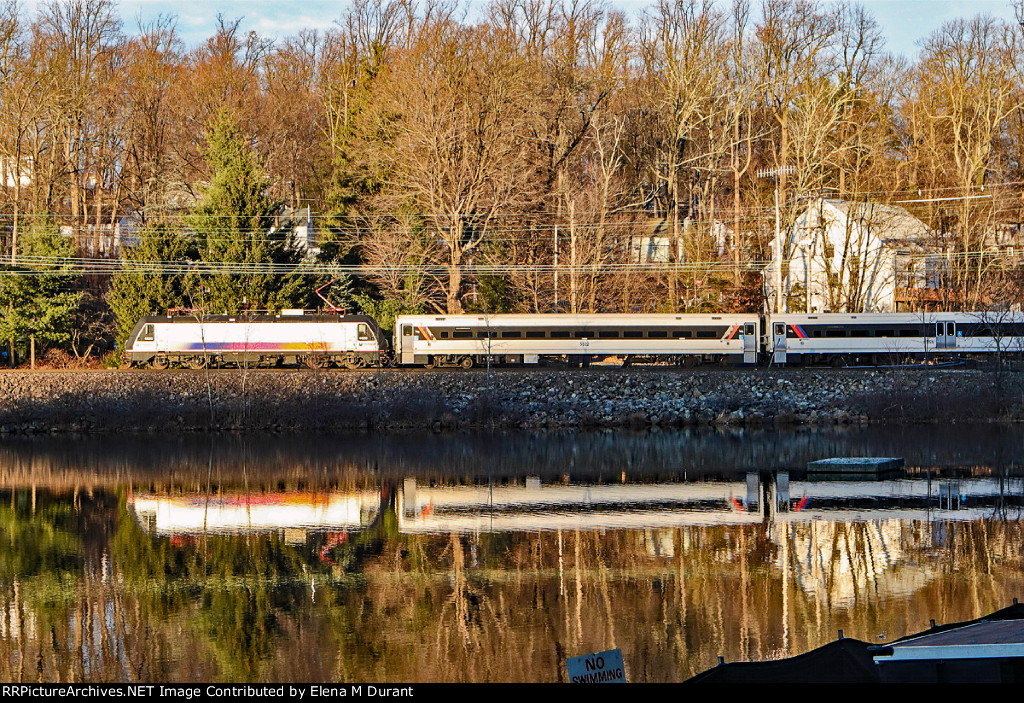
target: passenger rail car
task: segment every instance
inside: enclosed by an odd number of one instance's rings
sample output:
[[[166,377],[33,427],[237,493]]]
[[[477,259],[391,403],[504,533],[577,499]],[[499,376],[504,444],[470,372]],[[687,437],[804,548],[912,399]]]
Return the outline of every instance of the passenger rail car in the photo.
[[[483,363],[535,364],[544,359],[559,358],[582,362],[595,358],[615,356],[623,359],[624,363],[665,361],[690,366],[706,363],[735,364],[757,364],[762,322],[757,314],[729,314],[717,315],[601,314],[579,315],[557,314],[502,315],[427,315],[399,316],[396,320],[393,348],[396,362],[401,365],[421,365],[429,367],[470,367]]]
[[[781,314],[766,317],[755,314],[600,314],[402,315],[396,319],[392,351],[374,319],[358,315],[305,314],[301,311],[284,311],[276,315],[195,317],[187,315],[147,317],[138,322],[127,341],[125,355],[131,365],[147,365],[161,370],[177,364],[189,368],[245,364],[256,366],[295,365],[354,368],[383,365],[469,368],[482,364],[537,364],[551,358],[579,364],[612,356],[625,363],[668,363],[691,367],[703,364],[738,365],[887,365],[916,359],[947,360],[1024,354],[1024,313],[935,313]]]
[[[886,364],[924,358],[960,359],[970,356],[990,356],[996,354],[1018,354],[1024,351],[1024,313],[961,313],[935,312],[931,313],[882,313],[805,315],[781,314],[772,316],[767,325],[766,351],[771,363],[778,365],[807,365],[827,363],[834,366]]]
[[[195,370],[209,366],[238,365],[268,366],[299,365],[323,368],[333,365],[354,368],[381,364],[386,355],[386,340],[376,322],[371,317],[355,315],[308,315],[298,311],[282,311],[282,314],[243,316],[203,316],[173,315],[143,318],[135,326],[126,342],[125,355],[131,365],[147,365],[163,370],[175,363]]]

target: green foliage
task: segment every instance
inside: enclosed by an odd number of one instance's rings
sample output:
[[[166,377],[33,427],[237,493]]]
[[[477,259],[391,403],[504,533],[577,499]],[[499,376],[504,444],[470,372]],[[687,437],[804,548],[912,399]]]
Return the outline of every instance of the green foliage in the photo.
[[[188,294],[186,277],[180,274],[164,273],[144,265],[149,262],[175,262],[198,261],[199,251],[193,239],[175,228],[158,225],[147,228],[140,232],[138,245],[122,250],[122,269],[113,277],[107,299],[108,303],[116,318],[116,339],[119,345],[123,345],[136,322],[144,316],[160,314],[171,308],[191,306]]]
[[[416,301],[410,297],[377,299],[367,294],[358,293],[353,295],[353,299],[361,312],[375,319],[384,333],[389,335],[393,332],[396,316],[406,314],[418,314],[424,311],[422,302]]]
[[[27,265],[6,266],[0,267],[0,310],[0,339],[22,342],[34,336],[39,354],[45,346],[65,346],[70,340],[70,320],[81,299],[81,294],[72,290],[77,276],[72,274],[69,259],[75,255],[71,241],[60,234],[59,229],[51,222],[43,220],[21,234],[18,243],[19,261],[26,261]],[[44,257],[54,262],[39,263],[39,257]]]
[[[463,303],[467,312],[494,314],[511,312],[514,308],[514,295],[507,279],[497,276],[482,275],[477,279],[477,295],[472,299],[464,296]]]
[[[319,293],[336,307],[350,311],[353,307],[355,302],[353,297],[355,289],[353,276],[346,274],[342,274],[333,279],[326,279],[322,278],[318,281],[314,281],[315,288],[311,294],[316,299],[311,301],[313,307],[321,307],[325,305],[323,300],[315,296],[315,290],[329,282],[330,284]]]
[[[273,310],[295,306],[304,296],[310,283],[303,276],[295,274],[283,275],[260,271],[260,266],[269,264],[298,266],[303,258],[284,231],[271,232],[276,205],[267,195],[267,183],[259,160],[228,113],[222,111],[207,138],[206,159],[212,171],[211,183],[205,191],[203,201],[191,212],[190,221],[204,244],[202,256],[208,262],[252,265],[252,273],[229,273],[204,276],[193,296],[195,305],[213,313],[235,313],[245,310]]]
[[[7,495],[0,503],[0,579],[7,582],[13,579],[41,576],[61,580],[74,574],[80,568],[82,547],[80,540],[74,532],[73,518],[70,504],[66,502],[49,502],[41,495],[33,511],[29,490],[15,491],[13,502]]]

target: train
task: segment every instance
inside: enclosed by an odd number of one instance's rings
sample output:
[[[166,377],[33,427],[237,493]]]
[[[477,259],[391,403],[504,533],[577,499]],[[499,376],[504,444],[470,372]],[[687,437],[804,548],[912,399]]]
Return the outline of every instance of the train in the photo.
[[[1018,356],[1024,352],[1024,313],[967,312],[783,314],[519,314],[399,315],[395,321],[393,337],[389,340],[372,316],[285,310],[275,313],[234,315],[169,314],[139,319],[125,343],[125,359],[130,366],[155,368],[261,367],[294,366],[356,369],[388,366],[467,369],[482,365],[533,365],[555,362],[580,366],[599,360],[618,359],[624,364],[669,364],[689,368],[700,366],[853,366]]]

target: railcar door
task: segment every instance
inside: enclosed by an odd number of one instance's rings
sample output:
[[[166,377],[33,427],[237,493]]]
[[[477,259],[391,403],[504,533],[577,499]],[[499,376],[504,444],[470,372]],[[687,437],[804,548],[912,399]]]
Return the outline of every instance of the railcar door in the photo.
[[[396,355],[398,355],[400,363],[404,365],[412,365],[415,361],[415,346],[413,325],[408,323],[402,323],[401,328],[401,336],[396,336],[396,340],[398,340],[400,345],[400,354],[396,349]]]
[[[780,365],[786,363],[787,351],[786,323],[780,322],[773,322],[773,362]]]
[[[937,321],[935,324],[935,345],[936,349],[955,349],[957,336],[956,329],[956,323],[953,321]]]
[[[745,323],[743,327],[743,337],[744,359],[745,364],[757,364],[757,341],[756,323]]]

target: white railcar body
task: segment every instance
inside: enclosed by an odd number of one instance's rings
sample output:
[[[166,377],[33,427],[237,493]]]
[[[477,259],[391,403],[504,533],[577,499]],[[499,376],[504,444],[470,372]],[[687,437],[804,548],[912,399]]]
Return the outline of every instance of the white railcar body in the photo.
[[[926,356],[954,358],[963,356],[1019,353],[1024,350],[1024,314],[997,312],[970,313],[925,312],[907,313],[817,314],[777,314],[772,316],[767,324],[766,351],[774,364],[813,363],[830,360],[837,364],[899,362],[908,358]]]
[[[159,367],[179,362],[192,367],[223,363],[244,363],[263,364],[308,362],[313,365],[324,365],[334,362],[359,366],[376,362],[383,351],[381,344],[383,337],[372,318],[361,316],[302,315],[261,315],[252,317],[236,316],[210,316],[203,318],[185,316],[147,317],[138,323],[126,343],[126,354],[132,363],[150,363]]]
[[[537,363],[544,358],[596,358],[617,356],[633,360],[718,361],[753,364],[757,363],[757,343],[760,336],[760,317],[755,314],[692,315],[626,314],[502,314],[498,315],[407,315],[396,318],[394,344],[395,359],[402,365],[453,365],[472,366],[489,358],[496,363]]]

